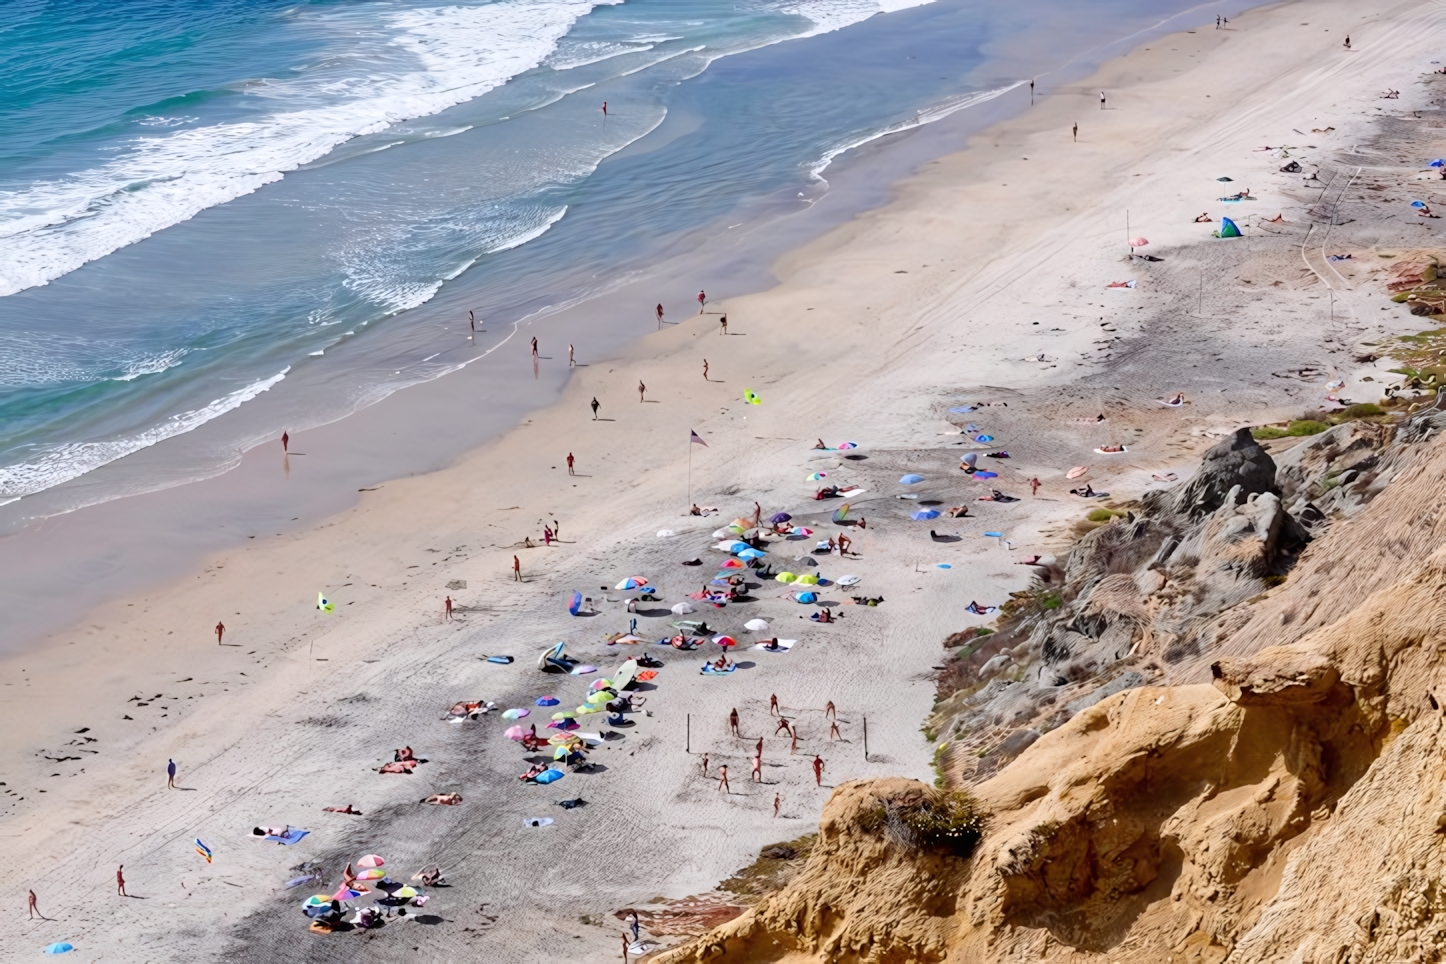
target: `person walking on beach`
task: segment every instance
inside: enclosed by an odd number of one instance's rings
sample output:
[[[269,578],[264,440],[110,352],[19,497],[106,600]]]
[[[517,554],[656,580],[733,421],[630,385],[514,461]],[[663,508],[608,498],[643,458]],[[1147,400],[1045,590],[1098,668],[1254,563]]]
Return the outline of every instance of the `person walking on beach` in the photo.
[[[781,795],[776,793],[773,805],[773,817],[777,819],[781,803]]]
[[[1106,110],[1106,99],[1105,92],[1101,91],[1100,104],[1101,102],[1101,110]]]
[[[1072,132],[1073,134],[1073,140],[1077,143],[1078,128],[1078,124],[1077,122],[1073,124]]]
[[[708,752],[704,752],[701,759],[702,773],[705,779],[708,777],[709,756]]]
[[[28,919],[32,919],[38,916],[43,920],[47,919],[38,909],[37,897],[33,889],[28,890],[28,910],[30,915]]]
[[[752,762],[751,782],[762,782],[761,771],[761,751],[754,755]]]
[[[1344,48],[1348,50],[1351,49],[1351,44],[1349,35],[1347,35],[1344,40]]]
[[[774,736],[777,736],[781,732],[788,733],[790,725],[788,720],[780,716],[778,724],[775,730]]]
[[[795,725],[790,727],[791,740],[790,755],[796,754],[798,735],[797,727]]]
[[[473,310],[469,310],[469,328],[472,333],[476,332],[475,318]]]
[[[514,554],[512,566],[514,581],[522,582],[520,561],[517,555]]]
[[[739,715],[737,709],[733,708],[730,712],[729,717],[729,725],[731,734],[736,737],[740,737],[739,726]]]
[[[568,473],[570,476],[575,475],[574,467],[575,465],[575,458],[573,454],[569,452],[566,458]]]
[[[821,776],[825,765],[820,756],[817,754],[812,762],[816,780],[816,785],[821,787]]]
[[[1216,30],[1219,30],[1221,25],[1221,18],[1217,13],[1216,22]]]
[[[289,452],[289,433],[284,429],[281,438],[281,442],[283,446],[283,450],[284,454]]]
[[[605,118],[607,117],[608,113],[608,106],[607,101],[602,101],[601,111]]]
[[[531,354],[534,359],[538,358],[539,351],[538,344],[538,340],[534,335],[531,339]]]
[[[720,335],[727,335],[727,327],[728,323],[726,313],[720,317]]]
[[[168,778],[167,789],[175,789],[175,780],[177,769],[176,765],[172,759],[168,759],[167,772]]]
[[[1032,497],[1036,496],[1039,488],[1041,484],[1037,477],[1032,477],[1030,481],[1031,493]]]
[[[657,321],[660,325],[664,316],[664,311],[663,307],[660,303],[656,305],[656,315]]]
[[[700,305],[699,314],[703,313],[706,301],[706,296],[704,291],[700,290],[697,299]]]
[[[594,396],[590,404],[593,414],[593,420],[597,420],[600,403]]]
[[[841,740],[841,734],[836,720],[831,722],[830,733],[829,737],[830,741],[837,740]]]
[[[123,865],[119,865],[116,874],[116,880],[118,896],[126,897],[130,896],[126,893],[125,884],[125,880],[123,874]]]
[[[646,387],[644,383],[640,380],[638,387],[640,398],[640,403],[645,402],[645,397]]]
[[[776,694],[771,694],[770,699],[770,715],[776,715],[780,712],[778,700]]]
[[[576,367],[575,356],[575,350],[573,344],[569,343],[568,349],[569,353],[569,367]]]
[[[706,358],[703,361],[703,376],[706,382],[709,380],[709,364]],[[1442,171],[1446,171],[1445,167]]]
[[[223,622],[218,620],[214,632],[218,641],[218,645],[222,645],[222,639],[226,628]]]
[[[719,769],[719,784],[718,789],[723,792],[732,793],[729,787],[727,765],[722,765]]]
[[[826,703],[824,711],[825,718],[837,720],[835,704],[831,700]]]
[[[450,595],[445,597],[444,604],[444,617],[446,621],[451,621],[453,618],[454,605]]]

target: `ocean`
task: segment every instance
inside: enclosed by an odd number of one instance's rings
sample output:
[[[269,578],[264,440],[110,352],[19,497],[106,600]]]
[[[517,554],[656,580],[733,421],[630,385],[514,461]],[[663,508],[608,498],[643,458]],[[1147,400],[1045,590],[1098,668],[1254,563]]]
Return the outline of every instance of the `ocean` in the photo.
[[[790,218],[824,200],[860,150],[990,104],[1026,108],[1029,77],[1040,76],[1039,93],[1140,32],[1207,22],[1218,8],[1168,0],[1043,0],[1014,6],[968,0],[471,0],[440,6],[407,0],[304,2],[273,0],[9,0],[0,14],[0,532],[88,505],[215,475],[263,440],[333,421],[400,390],[491,359],[498,346],[639,276],[664,259],[753,218]],[[887,185],[870,185],[852,204],[877,203]],[[681,279],[690,292],[714,279]],[[468,311],[484,331],[470,338]]]

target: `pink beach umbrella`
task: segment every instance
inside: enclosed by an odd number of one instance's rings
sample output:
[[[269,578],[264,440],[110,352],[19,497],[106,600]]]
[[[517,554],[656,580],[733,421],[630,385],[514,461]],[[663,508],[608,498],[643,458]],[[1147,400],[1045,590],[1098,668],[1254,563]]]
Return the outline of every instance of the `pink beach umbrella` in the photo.
[[[1147,246],[1149,242],[1144,237],[1138,236],[1128,240],[1132,251],[1136,248]]]
[[[362,857],[356,863],[357,867],[363,869],[377,868],[385,865],[385,861],[380,855],[370,854]]]
[[[504,731],[504,736],[510,740],[517,741],[521,741],[530,731],[526,728],[520,725],[515,725],[508,728]]]

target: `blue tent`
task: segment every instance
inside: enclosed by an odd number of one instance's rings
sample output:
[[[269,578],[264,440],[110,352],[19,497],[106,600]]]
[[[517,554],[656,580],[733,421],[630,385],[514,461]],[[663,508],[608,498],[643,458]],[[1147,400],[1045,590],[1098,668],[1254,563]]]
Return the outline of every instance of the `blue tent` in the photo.
[[[1229,217],[1222,217],[1220,229],[1212,234],[1219,238],[1230,238],[1243,236],[1237,225]]]

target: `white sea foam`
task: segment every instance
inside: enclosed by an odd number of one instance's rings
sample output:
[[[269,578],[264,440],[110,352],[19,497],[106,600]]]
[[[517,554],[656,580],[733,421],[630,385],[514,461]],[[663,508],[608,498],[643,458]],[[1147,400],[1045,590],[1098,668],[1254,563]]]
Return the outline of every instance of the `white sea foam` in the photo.
[[[236,408],[282,381],[290,370],[289,366],[276,375],[255,382],[215,400],[200,408],[173,416],[161,423],[135,435],[101,441],[63,443],[45,448],[38,455],[22,463],[0,467],[0,498],[10,501],[61,484],[132,453],[154,445],[166,439],[191,431],[214,418]]]
[[[1003,87],[962,95],[948,99],[935,106],[920,110],[915,117],[862,135],[829,150],[809,166],[809,174],[812,179],[828,184],[822,174],[838,156],[883,137],[924,126],[943,119],[960,110],[994,99],[1020,85],[1023,81]]]
[[[881,13],[893,12],[927,4],[934,0],[799,0],[791,6],[785,7],[783,11],[805,17],[814,22],[816,28],[803,36],[812,36],[837,30],[862,21]]]
[[[354,69],[361,77],[284,80],[246,87],[247,95],[274,101],[277,110],[254,119],[136,136],[108,163],[63,178],[37,182],[18,190],[0,191],[0,296],[44,283],[212,207],[251,193],[352,138],[380,131],[401,120],[433,114],[487,92],[546,60],[578,19],[599,4],[599,0],[503,0],[475,7],[452,6],[380,12],[370,5],[333,14],[337,34],[357,34],[358,17],[379,17],[389,32],[386,45],[412,62],[389,73]]]

